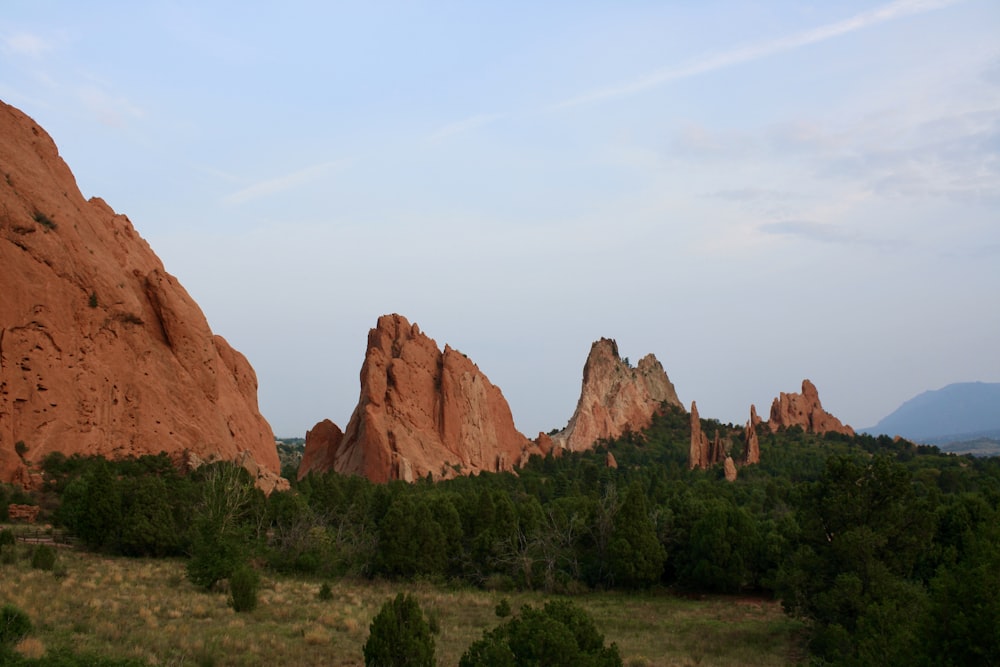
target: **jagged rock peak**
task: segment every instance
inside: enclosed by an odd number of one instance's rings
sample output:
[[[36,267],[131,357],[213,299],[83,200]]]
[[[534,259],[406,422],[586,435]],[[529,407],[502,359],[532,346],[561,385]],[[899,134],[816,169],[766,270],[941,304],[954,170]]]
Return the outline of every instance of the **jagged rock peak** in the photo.
[[[336,438],[335,426],[319,424],[309,433],[316,433],[299,470],[300,478],[312,470],[362,475],[377,483],[397,479],[411,481],[428,476],[439,479],[480,472],[511,470],[530,453],[538,453],[537,446],[516,430],[509,407],[500,390],[463,354],[447,345],[443,349],[400,314],[382,315],[369,333],[367,350],[360,374],[361,389],[359,401],[341,438]]]
[[[659,361],[651,354],[644,356],[635,367],[620,357],[616,341],[604,337],[593,344],[584,367],[581,394],[575,411],[566,428],[552,437],[558,447],[574,451],[590,449],[598,440],[617,438],[627,431],[638,431],[649,426],[653,416],[664,402],[683,408],[673,386]]]
[[[803,379],[801,394],[780,392],[779,398],[775,398],[772,404],[768,423],[770,430],[774,432],[783,427],[800,426],[807,432],[818,433],[834,432],[854,436],[854,430],[822,408],[817,389],[809,379]]]
[[[189,454],[204,460],[241,461],[255,471],[262,487],[284,486],[273,433],[257,407],[257,377],[245,358],[212,332],[201,310],[129,222],[99,198],[85,200],[50,136],[21,111],[0,102],[0,349],[0,481],[31,485],[38,482],[37,465],[49,453],[96,455],[115,458],[165,452],[177,460]]]

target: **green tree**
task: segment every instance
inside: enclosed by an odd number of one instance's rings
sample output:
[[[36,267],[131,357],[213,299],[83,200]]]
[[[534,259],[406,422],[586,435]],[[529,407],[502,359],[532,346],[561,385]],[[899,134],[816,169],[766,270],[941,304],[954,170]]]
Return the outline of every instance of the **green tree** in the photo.
[[[682,585],[693,589],[728,593],[737,592],[753,583],[760,544],[756,523],[747,511],[735,505],[727,498],[716,498],[707,502],[707,511],[692,525],[689,537],[679,556],[678,576]]]
[[[912,575],[924,549],[934,534],[934,515],[925,498],[917,497],[907,469],[883,455],[865,461],[838,455],[829,459],[823,477],[805,489],[797,505],[800,528],[799,547],[782,566],[778,576],[778,591],[786,610],[815,621],[815,633],[810,647],[822,658],[839,662],[863,662],[874,659],[881,664],[911,664],[927,603],[926,591]]]
[[[122,509],[121,485],[111,464],[101,457],[86,461],[84,473],[68,483],[63,494],[59,517],[70,531],[82,540],[89,549],[99,550],[118,551],[121,531],[125,525]]]
[[[942,665],[1000,665],[1000,552],[1000,512],[983,518],[983,522],[970,527],[962,553],[957,563],[942,566],[930,583],[930,612],[923,636],[926,649],[933,662]]]
[[[434,667],[434,640],[417,600],[408,594],[399,593],[395,599],[388,600],[382,607],[371,623],[369,637],[364,646],[363,653],[366,667]]]
[[[380,524],[379,531],[378,571],[390,577],[412,577],[418,575],[444,574],[449,557],[447,534],[432,513],[431,506],[426,498],[416,496],[408,490],[393,501]]]
[[[234,569],[229,578],[230,585],[231,605],[236,612],[249,612],[257,607],[257,594],[260,582],[260,577],[256,570],[247,563],[240,563]]]
[[[520,614],[494,629],[485,632],[482,638],[472,644],[460,660],[459,667],[518,667],[522,665],[544,665],[548,667],[621,667],[622,661],[616,645],[605,647],[603,635],[599,632],[588,614],[568,601],[554,601],[546,604],[543,609],[535,609],[527,605],[522,608]]]
[[[0,608],[0,647],[7,646],[12,646],[17,643],[31,632],[32,626],[30,619],[28,615],[15,606],[8,604]]]
[[[176,554],[180,551],[182,543],[181,529],[176,525],[169,490],[163,478],[155,476],[140,476],[122,482],[123,525],[120,534],[120,551],[126,556],[150,556],[159,557]]]
[[[611,574],[614,584],[629,587],[644,587],[659,581],[666,557],[665,551],[658,538],[655,525],[651,518],[645,495],[638,483],[633,482],[629,487],[623,500],[614,518],[614,524],[608,549],[608,555]]]
[[[216,463],[204,470],[201,498],[195,510],[192,529],[191,558],[187,566],[188,577],[194,583],[207,589],[212,587],[217,581],[229,578],[236,569],[249,558],[252,538],[252,523],[257,492],[249,475],[243,468],[230,463]]]

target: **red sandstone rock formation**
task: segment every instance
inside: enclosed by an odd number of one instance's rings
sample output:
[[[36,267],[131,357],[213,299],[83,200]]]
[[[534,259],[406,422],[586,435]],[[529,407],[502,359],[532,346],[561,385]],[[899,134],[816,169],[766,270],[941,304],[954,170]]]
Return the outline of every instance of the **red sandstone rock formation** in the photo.
[[[742,461],[742,465],[750,465],[759,463],[760,459],[760,446],[756,426],[762,422],[756,412],[755,406],[752,403],[750,411],[750,418],[745,427],[744,436],[744,456]]]
[[[510,470],[531,452],[540,453],[538,447],[516,430],[508,404],[500,392],[465,355],[446,345],[442,353],[435,342],[400,315],[380,316],[376,327],[369,332],[367,353],[361,371],[361,392],[359,402],[339,443],[314,436],[312,450],[307,443],[306,457],[299,469],[300,479],[310,471],[334,470],[346,474],[359,474],[379,483],[397,479],[412,481],[430,474],[435,480],[478,472]],[[332,430],[320,424],[312,432]]]
[[[13,522],[23,521],[30,524],[34,524],[40,511],[40,507],[36,505],[12,504],[8,504],[8,518]]]
[[[246,359],[211,331],[202,312],[124,216],[116,213],[100,198],[85,200],[51,138],[28,116],[0,102],[0,290],[0,481],[31,485],[34,466],[49,453],[101,455],[111,458],[163,452],[179,457],[186,449],[204,460],[251,458],[259,465],[260,485],[266,489],[283,482],[272,430],[257,409],[257,378]]]
[[[693,400],[690,413],[691,417],[691,433],[689,453],[689,469],[706,469],[729,458],[728,445],[730,440],[723,441],[717,429],[713,439],[709,440],[702,429],[696,404]]]
[[[802,384],[802,394],[781,392],[779,397],[774,399],[771,407],[770,418],[768,422],[770,430],[775,433],[781,427],[801,426],[806,432],[819,433],[834,432],[854,436],[854,430],[848,425],[844,425],[835,417],[822,408],[816,387],[806,378]]]
[[[613,454],[608,450],[606,457],[606,468],[617,469],[618,467],[617,462]]]
[[[298,469],[299,480],[311,471],[325,471],[334,469],[333,455],[341,444],[343,437],[343,433],[339,427],[328,419],[319,422],[306,433],[304,453]]]
[[[689,455],[689,469],[699,468],[706,469],[709,467],[711,445],[707,437],[703,432],[701,428],[700,419],[695,400],[692,401],[690,413],[691,421],[691,433]]]
[[[724,460],[724,475],[726,480],[730,482],[736,481],[738,473],[735,463],[731,457],[727,455]]]
[[[663,402],[682,407],[675,390],[662,366],[651,353],[643,357],[634,369],[620,357],[616,341],[604,338],[593,344],[584,368],[581,394],[575,411],[566,428],[552,437],[557,446],[573,451],[589,450],[598,440],[617,438],[627,431],[639,431],[649,426],[654,414]]]

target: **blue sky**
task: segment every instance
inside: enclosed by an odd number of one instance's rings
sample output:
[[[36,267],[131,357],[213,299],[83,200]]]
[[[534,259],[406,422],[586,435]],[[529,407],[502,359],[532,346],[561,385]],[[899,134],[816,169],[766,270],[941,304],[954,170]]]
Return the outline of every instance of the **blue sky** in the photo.
[[[325,417],[344,426],[355,404],[367,333],[382,313],[401,312],[435,340],[466,352],[506,395],[519,428],[528,435],[564,425],[574,410],[589,344],[605,335],[634,361],[650,351],[661,360],[685,404],[696,399],[702,415],[743,423],[752,402],[765,414],[773,397],[812,379],[827,409],[858,428],[873,424],[915,394],[959,381],[1000,381],[1000,4],[992,0],[900,0],[893,2],[687,2],[409,3],[49,2],[7,0],[0,15],[0,98],[33,116],[52,135],[86,196],[99,196],[128,217],[204,310],[213,329],[248,356],[259,376],[261,409],[278,436],[297,436]]]

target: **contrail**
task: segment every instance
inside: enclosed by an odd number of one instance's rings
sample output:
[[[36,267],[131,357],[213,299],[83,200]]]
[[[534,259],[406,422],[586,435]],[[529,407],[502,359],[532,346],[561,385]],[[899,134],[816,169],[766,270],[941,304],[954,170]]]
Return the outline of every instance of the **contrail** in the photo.
[[[963,0],[897,0],[884,6],[858,14],[847,19],[785,37],[708,56],[683,65],[662,69],[629,82],[589,92],[553,105],[550,109],[557,110],[634,94],[678,80],[740,64],[778,53],[784,52],[820,42],[875,25],[911,15],[918,14],[956,4]]]

